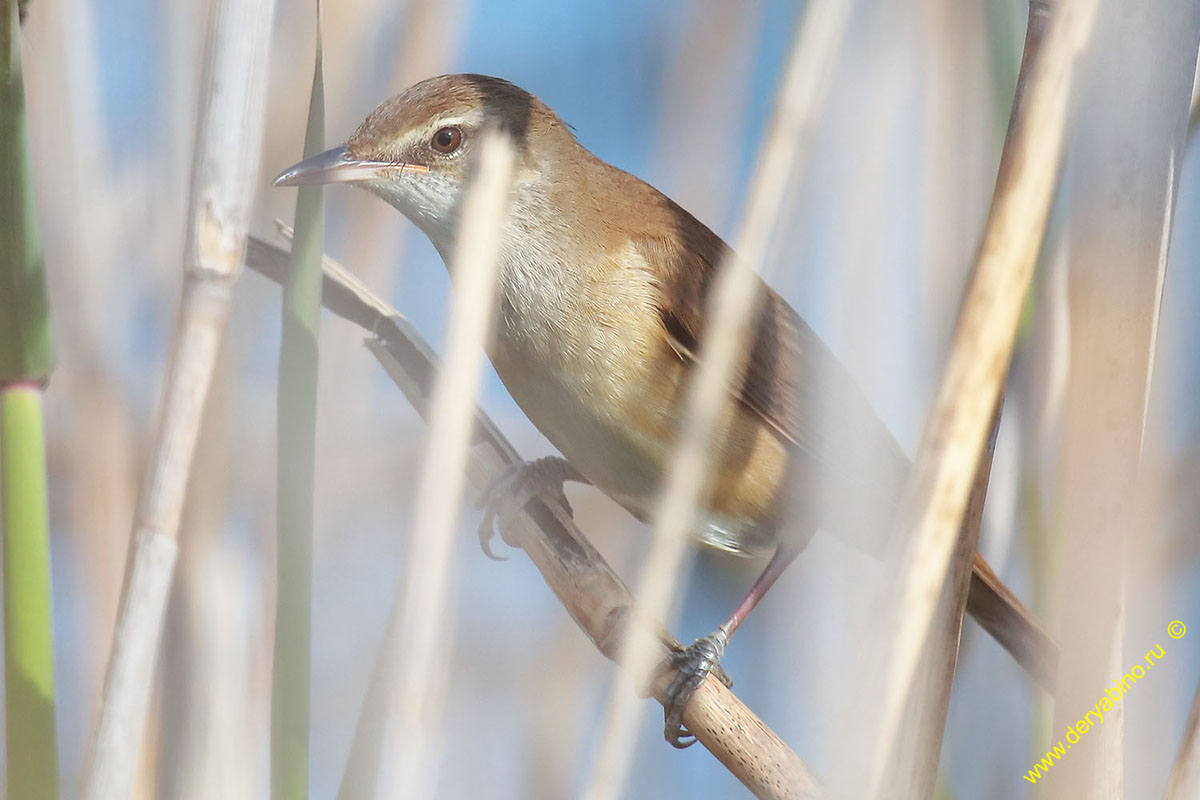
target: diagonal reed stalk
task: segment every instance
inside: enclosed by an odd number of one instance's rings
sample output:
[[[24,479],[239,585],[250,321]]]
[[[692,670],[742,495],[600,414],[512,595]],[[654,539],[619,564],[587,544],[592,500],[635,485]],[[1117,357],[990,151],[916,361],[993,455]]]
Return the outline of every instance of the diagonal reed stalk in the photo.
[[[515,516],[506,536],[529,557],[570,616],[604,656],[616,662],[629,625],[640,620],[630,614],[634,599],[609,564],[574,524],[569,513],[558,505],[535,498]],[[757,797],[801,800],[818,796],[817,781],[797,756],[720,681],[705,681],[684,712],[684,722],[702,744]],[[414,408],[428,419],[437,360],[433,350],[397,311],[382,301],[344,268],[326,257],[323,302],[328,309],[377,336],[366,343]],[[506,469],[524,460],[482,410],[476,408],[473,444],[466,475],[477,492],[485,492]],[[288,253],[252,237],[247,252],[247,266],[282,284],[290,267]],[[348,773],[339,792],[339,800],[375,797],[374,783]],[[652,625],[662,659],[680,644],[659,625]],[[376,705],[384,690],[375,686],[382,675],[382,659],[365,704]],[[380,733],[364,731],[364,714],[356,736],[377,743]],[[668,677],[663,674],[652,687],[657,698],[667,686]],[[364,761],[362,766],[378,763],[378,754]]]
[[[37,222],[21,60],[19,15],[16,0],[4,0],[0,28],[0,510],[0,533],[3,537],[3,577],[6,773],[7,797],[52,800],[58,796],[57,746],[46,461],[41,392],[54,367],[55,357],[41,242]]]
[[[489,132],[480,144],[479,171],[466,197],[450,271],[453,283],[448,322],[447,355],[431,396],[430,426],[400,589],[391,617],[381,653],[389,659],[382,672],[389,678],[384,704],[389,717],[385,725],[376,797],[424,798],[433,796],[438,759],[445,676],[455,620],[450,603],[452,584],[451,555],[464,482],[477,395],[483,372],[482,350],[491,332],[496,307],[498,260],[515,166],[514,146],[505,135]]]
[[[858,660],[867,667],[839,742],[830,794],[834,797],[871,798],[884,796],[884,777],[901,743],[901,719],[912,696],[918,663],[927,643],[938,600],[946,581],[964,513],[1006,376],[1022,305],[1029,287],[1057,182],[1066,137],[1075,68],[1090,39],[1096,0],[1067,0],[1056,5],[1042,42],[1042,24],[1050,8],[1046,2],[1032,3],[1018,108],[1014,109],[984,238],[967,291],[937,398],[917,454],[915,471],[894,528],[900,540],[911,530],[898,567],[880,594],[879,641],[869,642],[870,656]],[[886,671],[869,669],[886,663]],[[961,559],[970,556],[958,548]]]
[[[295,215],[293,261],[283,293],[282,332],[277,403],[277,587],[271,709],[271,789],[274,800],[305,800],[308,796],[310,724],[312,565],[318,365],[318,337],[321,307],[321,260],[324,228],[321,185],[300,186]],[[324,150],[324,96],[320,4],[317,0],[314,70],[304,145],[305,158]]]
[[[177,552],[176,537],[201,418],[242,261],[248,221],[261,150],[268,46],[274,2],[223,0],[215,10],[209,46],[207,81],[192,178],[189,231],[184,256],[183,296],[162,398],[159,422],[133,525],[130,553],[120,607],[103,688],[96,735],[84,776],[83,795],[88,800],[117,800],[128,796],[143,728],[168,593]]]
[[[989,427],[988,445],[975,472],[974,481],[961,524],[947,577],[936,603],[928,636],[917,669],[917,678],[904,710],[906,733],[889,762],[883,783],[895,794],[904,797],[931,797],[936,786],[945,725],[958,662],[963,619],[971,594],[971,576],[989,484],[993,454],[1004,404],[1002,388]],[[945,291],[949,282],[929,279],[939,270],[953,269],[966,253],[949,251],[936,245],[954,235],[970,234],[972,227],[962,219],[962,196],[955,196],[964,164],[944,163],[944,139],[935,135],[939,124],[944,137],[950,125],[963,125],[961,106],[952,113],[948,107],[962,91],[963,64],[949,70],[940,60],[955,47],[972,46],[959,42],[955,16],[970,12],[958,3],[932,0],[925,4],[929,22],[939,40],[929,51],[928,80],[933,84],[926,95],[930,106],[922,187],[928,203],[923,215],[927,229],[926,241],[936,244],[921,256],[927,309],[943,309],[949,304],[931,299],[934,294]],[[1043,17],[1034,17],[1027,54],[1040,46]],[[982,626],[1003,643],[1004,629],[990,627],[986,618],[979,619]],[[1021,93],[1015,91],[1011,105],[1015,116],[1022,107]],[[1051,664],[1046,677],[1053,679]]]
[[[919,657],[917,678],[905,708],[906,730],[887,767],[884,782],[893,796],[919,798],[932,796],[936,785],[945,725],[959,654],[959,643],[972,580],[972,572],[987,493],[995,444],[1003,404],[1002,399],[997,401],[990,426],[989,444],[977,465],[971,492],[966,506],[947,578],[936,601],[929,636]]]
[[[666,619],[679,580],[688,534],[695,526],[695,509],[702,503],[709,481],[709,454],[717,424],[731,401],[725,387],[738,384],[737,374],[748,350],[753,308],[761,290],[755,271],[765,259],[790,180],[794,180],[806,162],[829,77],[839,53],[853,5],[849,0],[815,0],[807,9],[795,39],[776,106],[750,189],[747,209],[734,243],[736,254],[720,266],[709,301],[701,350],[704,354],[689,386],[681,429],[656,513],[655,535],[637,585],[638,610],[650,619]],[[620,671],[609,693],[600,747],[582,795],[590,800],[611,800],[622,794],[637,743],[638,689],[648,685],[661,656],[654,638],[635,625],[624,646]]]

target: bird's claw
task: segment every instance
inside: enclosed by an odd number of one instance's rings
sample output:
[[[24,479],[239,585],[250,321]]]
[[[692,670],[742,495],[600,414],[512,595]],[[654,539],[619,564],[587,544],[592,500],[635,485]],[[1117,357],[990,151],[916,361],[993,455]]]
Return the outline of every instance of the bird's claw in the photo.
[[[582,477],[566,460],[556,456],[552,456],[510,465],[483,491],[477,503],[485,511],[477,532],[481,547],[486,556],[495,560],[507,560],[493,551],[491,541],[497,530],[505,542],[511,546],[517,546],[507,534],[516,515],[528,502],[536,497],[543,497],[560,502],[568,514],[573,516],[573,511],[563,491],[563,485],[567,480],[584,481]]]
[[[710,673],[729,687],[732,683],[730,677],[720,666],[719,662],[728,643],[728,635],[722,627],[715,632],[697,640],[688,647],[671,654],[669,660],[676,673],[664,695],[665,738],[674,748],[683,749],[695,743],[696,737],[682,725],[683,712],[695,691]]]

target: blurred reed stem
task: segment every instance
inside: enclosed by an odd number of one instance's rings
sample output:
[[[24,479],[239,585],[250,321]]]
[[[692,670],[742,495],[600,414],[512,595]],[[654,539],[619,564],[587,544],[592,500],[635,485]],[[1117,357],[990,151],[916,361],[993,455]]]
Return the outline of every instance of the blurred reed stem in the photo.
[[[807,6],[792,43],[783,80],[749,188],[746,208],[734,241],[734,250],[717,269],[706,310],[707,323],[699,349],[703,354],[689,383],[680,432],[666,473],[661,498],[655,512],[655,534],[639,577],[637,613],[655,620],[667,618],[680,577],[689,532],[695,528],[696,513],[710,486],[710,453],[718,424],[732,400],[727,388],[739,383],[753,325],[752,313],[764,286],[757,276],[779,222],[788,187],[806,165],[833,67],[837,63],[852,7],[850,0],[819,0]],[[636,746],[641,687],[648,685],[661,656],[657,642],[641,626],[633,626],[622,647],[619,672],[609,691],[599,749],[582,795],[590,800],[613,800],[623,794]],[[786,787],[800,796],[815,794],[815,786]]]
[[[0,28],[0,362],[0,505],[2,509],[7,797],[34,800],[56,800],[58,792],[54,665],[46,462],[41,389],[53,370],[55,357],[42,252],[35,210],[31,156],[22,74],[19,12],[15,0],[5,0]]]
[[[279,367],[277,437],[277,591],[272,682],[271,757],[271,796],[277,800],[303,800],[308,797],[311,655],[312,566],[318,364],[318,337],[321,307],[321,257],[323,250],[324,223],[321,185],[312,185],[299,188],[295,217],[292,265],[283,291],[282,336]],[[314,68],[304,147],[305,158],[323,151],[325,118],[320,1],[316,5],[316,30]]]
[[[176,539],[201,419],[241,264],[261,149],[266,89],[266,65],[274,1],[223,0],[216,9],[209,44],[207,78],[192,176],[189,235],[184,255],[183,296],[162,397],[160,418],[134,520],[130,554],[100,706],[100,715],[89,761],[85,769],[83,795],[88,800],[118,800],[128,796],[143,729],[167,599],[178,547]]]
[[[1021,36],[1024,3],[1019,0],[991,0],[984,5],[987,22],[987,55],[990,66],[989,75],[992,89],[991,96],[997,122],[996,139],[997,144],[1003,141],[1009,118],[1019,72],[1019,66],[1022,49]]]
[[[401,582],[381,653],[390,660],[385,663],[387,719],[376,796],[419,799],[433,796],[440,753],[444,696],[456,615],[450,603],[454,574],[451,561],[475,415],[475,400],[483,375],[483,349],[491,333],[496,308],[498,260],[516,162],[514,146],[505,134],[486,134],[479,145],[479,169],[464,201],[455,251],[449,270],[453,283],[447,327],[446,357],[431,395],[429,431]]]
[[[930,632],[920,656],[916,681],[907,701],[905,734],[889,762],[884,780],[893,796],[917,798],[930,796],[935,790],[946,721],[958,660],[963,618],[966,611],[984,508],[987,496],[997,430],[1001,419],[1003,401],[1002,397],[997,399],[992,418],[989,443],[977,466],[946,580],[941,589],[931,622]]]
[[[1027,357],[1014,366],[1013,400],[1020,406],[1019,422],[1025,451],[1018,487],[1017,511],[1018,529],[1025,546],[1024,557],[1030,580],[1029,596],[1031,608],[1042,620],[1058,620],[1054,591],[1061,566],[1062,535],[1055,507],[1058,500],[1047,479],[1055,473],[1055,434],[1063,425],[1063,393],[1068,365],[1069,311],[1066,293],[1068,243],[1060,224],[1052,220],[1026,306],[1028,312],[1017,338]],[[1050,742],[1055,698],[1048,692],[1034,692],[1029,741],[1036,743]],[[1044,797],[1044,783],[1034,791]]]
[[[329,118],[340,119],[339,108],[360,108],[365,102],[375,106],[382,89],[387,95],[404,89],[421,79],[451,71],[470,20],[473,0],[409,0],[398,4],[360,3],[361,11],[355,12],[342,2],[330,20],[341,19],[337,29],[325,28],[325,42],[333,53],[352,53],[356,56],[347,60],[353,68],[329,71]],[[338,409],[338,413],[327,417],[318,440],[318,458],[323,463],[346,457],[357,458],[363,447],[354,443],[373,441],[375,422],[372,418],[373,386],[378,374],[372,359],[363,358],[360,337],[352,331],[338,327],[326,334],[319,405]],[[394,208],[365,192],[352,192],[341,195],[346,222],[342,239],[344,246],[343,262],[354,266],[357,275],[382,296],[392,296],[403,284],[413,226],[398,223]],[[363,57],[364,44],[379,40],[379,12],[385,8],[399,17],[399,37],[383,39],[382,60]],[[344,511],[331,500],[330,505],[319,510],[318,527],[321,519],[338,518]],[[339,72],[345,77],[336,86],[333,82]],[[334,39],[335,30],[341,30],[338,40]]]
[[[840,736],[831,796],[857,799],[889,796],[883,779],[902,744],[901,721],[913,694],[918,664],[928,642],[937,604],[956,553],[962,560],[971,556],[958,546],[960,528],[1006,377],[1017,329],[1057,185],[1067,132],[1076,65],[1089,44],[1096,8],[1095,0],[1031,3],[1024,58],[986,231],[964,301],[936,400],[916,457],[914,470],[895,528],[897,540],[907,543],[899,563],[880,595],[879,639],[862,663],[888,667],[864,670],[854,705]]]
[[[1186,142],[1187,119],[1200,39],[1200,7],[1195,4],[1150,4],[1143,9],[1112,2],[1098,18],[1085,93],[1081,96],[1079,120],[1063,192],[1070,319],[1070,349],[1056,509],[1063,536],[1062,564],[1056,585],[1062,650],[1052,736],[1063,736],[1128,667],[1129,651],[1138,652],[1144,642],[1131,636],[1126,650],[1126,617],[1131,605],[1128,587],[1135,572],[1131,564],[1147,533],[1157,527],[1149,518],[1155,505],[1142,485],[1148,473],[1143,447],[1180,161]],[[1088,731],[1086,747],[1078,747],[1049,774],[1049,796],[1063,799],[1120,796],[1126,785],[1125,702],[1104,710],[1104,724]]]

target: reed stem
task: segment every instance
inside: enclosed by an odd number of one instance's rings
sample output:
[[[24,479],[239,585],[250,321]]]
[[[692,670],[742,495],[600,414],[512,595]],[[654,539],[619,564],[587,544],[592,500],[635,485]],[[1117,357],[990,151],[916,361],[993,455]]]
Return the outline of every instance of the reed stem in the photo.
[[[295,217],[295,245],[292,251],[292,266],[283,292],[282,337],[279,367],[277,437],[277,596],[272,688],[272,762],[271,775],[272,797],[278,800],[304,800],[308,795],[310,717],[312,566],[318,364],[318,337],[321,307],[321,259],[324,228],[321,186],[313,185],[299,188]],[[324,150],[324,99],[323,64],[318,1],[314,71],[304,148],[305,158]]]

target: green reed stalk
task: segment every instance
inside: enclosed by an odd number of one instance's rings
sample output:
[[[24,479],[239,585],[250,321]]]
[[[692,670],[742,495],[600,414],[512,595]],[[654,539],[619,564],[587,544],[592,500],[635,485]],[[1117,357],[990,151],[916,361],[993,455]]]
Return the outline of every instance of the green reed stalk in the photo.
[[[311,648],[311,598],[316,409],[318,366],[318,335],[321,304],[321,260],[324,228],[321,186],[301,186],[296,207],[292,267],[283,294],[283,327],[278,384],[277,591],[276,625],[272,693],[272,797],[276,800],[302,800],[308,796]],[[304,150],[306,158],[324,149],[324,98],[319,6],[315,64]]]
[[[54,800],[58,790],[46,465],[42,413],[42,387],[52,371],[55,358],[41,245],[37,227],[30,151],[21,66],[20,27],[16,0],[4,0],[0,36],[0,506],[3,510],[3,580],[7,770],[7,797],[28,800]]]

